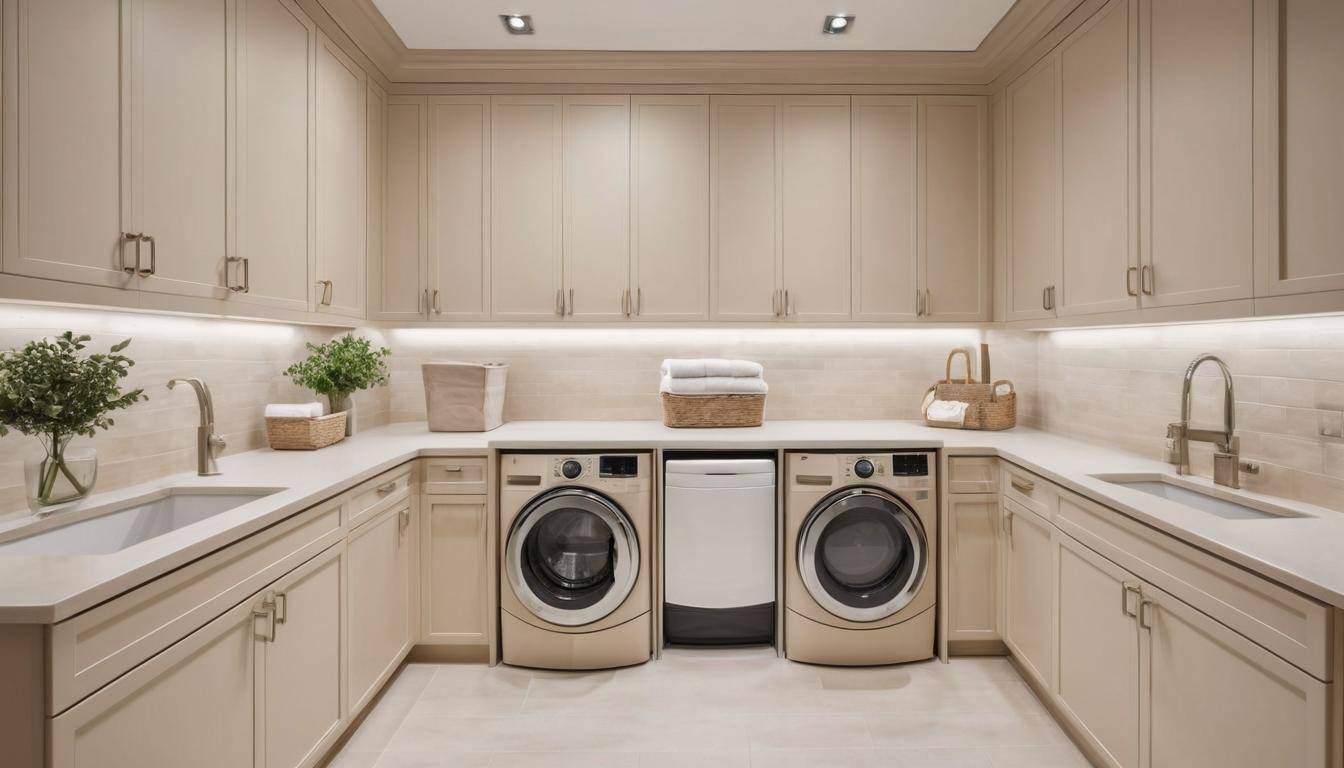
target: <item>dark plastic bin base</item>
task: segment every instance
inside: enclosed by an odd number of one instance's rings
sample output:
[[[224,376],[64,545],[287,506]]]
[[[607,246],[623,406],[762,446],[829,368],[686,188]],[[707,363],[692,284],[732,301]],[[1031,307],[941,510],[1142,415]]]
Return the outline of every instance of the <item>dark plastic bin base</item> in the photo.
[[[776,603],[772,601],[764,604],[734,608],[704,608],[678,605],[669,603],[664,606],[664,637],[667,644],[690,645],[734,645],[773,644],[775,635]]]

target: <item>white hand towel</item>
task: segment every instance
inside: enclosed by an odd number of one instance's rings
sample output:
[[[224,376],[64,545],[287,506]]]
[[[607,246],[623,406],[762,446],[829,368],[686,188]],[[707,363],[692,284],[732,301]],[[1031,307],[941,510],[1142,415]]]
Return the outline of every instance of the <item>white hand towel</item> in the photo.
[[[935,400],[928,408],[926,415],[928,419],[932,421],[964,425],[966,412],[970,404],[964,402]]]
[[[318,402],[299,404],[268,404],[265,409],[265,418],[313,418],[322,416],[324,409],[322,404]]]
[[[750,394],[765,394],[769,390],[763,378],[731,377],[674,378],[665,375],[661,380],[660,391],[676,395]]]
[[[763,366],[755,362],[744,360],[714,359],[667,359],[662,362],[661,371],[662,376],[678,379],[716,377],[757,378],[763,376]]]

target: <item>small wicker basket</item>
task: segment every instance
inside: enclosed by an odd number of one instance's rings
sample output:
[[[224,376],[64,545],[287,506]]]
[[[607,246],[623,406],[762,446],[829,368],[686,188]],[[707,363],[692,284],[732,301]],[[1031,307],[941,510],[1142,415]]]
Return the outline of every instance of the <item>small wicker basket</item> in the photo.
[[[700,428],[753,427],[762,425],[766,394],[677,395],[661,393],[664,425],[675,428]]]
[[[929,419],[925,411],[925,421],[928,426],[950,428],[996,431],[1010,429],[1016,426],[1016,394],[1010,380],[999,380],[989,384],[973,382],[970,377],[970,355],[965,349],[955,349],[948,356],[944,378],[926,391],[925,400],[929,401],[928,395],[932,393],[934,399],[964,402],[968,404],[963,423],[942,422]],[[959,354],[964,358],[966,366],[966,377],[959,381],[952,379],[952,362]],[[1007,386],[1007,392],[1000,393],[999,388]]]
[[[345,436],[348,412],[342,411],[324,416],[311,418],[293,417],[266,417],[266,432],[270,448],[277,450],[316,450],[341,441]]]

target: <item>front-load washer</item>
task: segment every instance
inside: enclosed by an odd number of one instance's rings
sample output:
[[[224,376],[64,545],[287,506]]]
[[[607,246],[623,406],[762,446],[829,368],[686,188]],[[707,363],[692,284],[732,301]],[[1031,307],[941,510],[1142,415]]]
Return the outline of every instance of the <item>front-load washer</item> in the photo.
[[[651,456],[646,453],[518,454],[501,455],[500,526],[500,587],[502,660],[507,664],[548,669],[598,669],[626,666],[646,662],[651,654],[651,577],[652,485]]]
[[[786,455],[785,524],[785,652],[791,660],[829,665],[873,665],[929,659],[934,654],[936,515],[934,453],[923,451],[888,451],[861,453],[791,453]]]

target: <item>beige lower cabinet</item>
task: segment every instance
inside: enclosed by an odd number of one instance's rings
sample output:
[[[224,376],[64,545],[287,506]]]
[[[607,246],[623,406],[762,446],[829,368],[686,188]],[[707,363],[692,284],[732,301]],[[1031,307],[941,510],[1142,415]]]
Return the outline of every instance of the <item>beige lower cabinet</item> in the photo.
[[[949,540],[948,643],[960,643],[964,641],[995,641],[999,640],[997,586],[999,503],[997,494],[954,494],[949,496],[948,509]]]
[[[1008,500],[1003,507],[1003,531],[1001,553],[1004,583],[1003,640],[1028,673],[1034,675],[1039,683],[1048,688],[1053,688],[1053,589],[1054,585],[1052,540],[1054,527],[1043,518]]]
[[[347,546],[348,591],[347,596],[347,712],[356,713],[372,698],[395,670],[413,643],[413,583],[412,561],[414,521],[412,504],[409,498],[351,532]]]
[[[485,496],[457,496],[425,495],[422,504],[422,625],[421,642],[435,644],[488,645],[488,573],[492,560],[489,556],[487,503]]]

